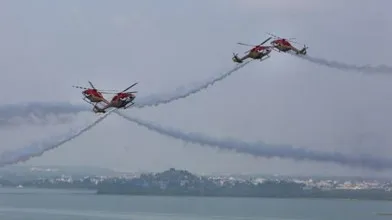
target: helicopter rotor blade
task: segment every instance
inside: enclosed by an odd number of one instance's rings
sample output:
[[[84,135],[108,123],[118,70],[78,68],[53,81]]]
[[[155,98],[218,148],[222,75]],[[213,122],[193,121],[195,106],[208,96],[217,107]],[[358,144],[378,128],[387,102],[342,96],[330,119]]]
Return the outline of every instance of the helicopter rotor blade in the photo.
[[[93,84],[89,81],[88,82],[93,89],[96,89]]]
[[[268,32],[267,33],[267,34],[275,38],[281,38],[277,36]]]
[[[256,46],[260,46],[264,44],[269,41],[272,37],[267,38],[265,41],[264,41],[258,45]],[[247,53],[251,50],[249,50],[245,52],[243,53],[245,54]],[[249,44],[249,46],[250,46],[250,45]]]
[[[105,94],[116,94],[120,91],[118,90],[107,90],[104,89],[100,90],[96,90],[98,91]],[[90,88],[83,87],[81,86],[77,86],[73,85],[72,87],[85,90],[92,89]],[[95,89],[93,86],[91,87],[94,89]],[[88,82],[92,84],[89,85],[91,85],[93,84],[90,82]]]
[[[302,45],[302,44],[296,41],[291,40],[287,40],[290,42],[295,44]]]
[[[118,90],[99,90],[97,91],[105,92],[109,92],[118,93]]]
[[[270,37],[268,38],[260,44],[258,45],[262,45],[269,41],[272,37]]]
[[[257,45],[252,45],[239,42],[237,44],[245,46],[252,46],[253,47]]]
[[[297,38],[286,38],[286,40],[292,43],[298,44],[302,44],[296,41],[293,41]],[[267,32],[267,34],[276,38],[280,39],[284,39],[285,38],[279,37],[277,36]]]
[[[125,92],[134,86],[138,84],[139,83],[135,83],[133,84],[121,92]]]
[[[237,44],[245,46],[252,46],[253,47],[262,45],[269,41],[272,37],[267,38],[265,41],[264,41],[258,45],[252,45],[244,43],[238,42]]]
[[[89,89],[84,87],[78,86],[72,86],[72,87],[80,89],[85,89],[83,90]]]

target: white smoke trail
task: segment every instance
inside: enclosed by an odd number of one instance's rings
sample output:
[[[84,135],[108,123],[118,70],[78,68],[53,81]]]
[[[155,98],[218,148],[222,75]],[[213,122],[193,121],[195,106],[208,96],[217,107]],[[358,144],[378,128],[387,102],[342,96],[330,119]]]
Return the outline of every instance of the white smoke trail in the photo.
[[[60,102],[31,102],[29,103],[14,104],[4,105],[0,106],[0,126],[7,126],[14,125],[14,123],[19,121],[22,122],[24,120],[31,123],[36,119],[47,119],[52,117],[55,115],[68,115],[90,110],[91,108],[85,105],[75,105],[70,103]],[[49,121],[48,119],[44,121]]]
[[[12,118],[19,118],[26,117],[30,115],[39,118],[43,118],[51,114],[60,114],[79,113],[85,111],[91,111],[91,107],[84,105],[72,105],[69,103],[48,103],[39,102],[35,103],[19,104],[6,105],[0,106],[0,126],[9,126],[10,124],[9,120]],[[131,107],[141,108],[160,105],[161,104],[166,104],[179,99],[185,98],[206,88],[214,84],[215,83],[224,79],[245,66],[253,60],[250,60],[241,64],[237,65],[232,69],[222,75],[216,76],[207,80],[184,87],[178,88],[172,92],[164,94],[161,93],[135,99],[135,104]]]
[[[56,148],[69,141],[77,137],[90,129],[99,123],[108,116],[114,109],[110,111],[100,118],[85,128],[76,131],[72,131],[60,137],[53,137],[49,140],[42,142],[32,144],[24,148],[9,152],[3,152],[0,156],[0,167],[7,165],[25,161],[33,157],[41,156],[44,152]],[[218,81],[222,80],[233,73],[246,65],[252,61],[248,61],[239,65],[222,75],[193,85],[184,90],[177,90],[171,93],[164,95],[157,95],[148,97],[137,103],[133,106],[140,108],[151,106],[155,106],[160,104],[164,104],[183,98],[185,98],[204,89]],[[34,109],[34,112],[40,115],[45,115],[49,113],[68,113],[72,112],[77,113],[88,110],[85,106],[72,106],[61,103],[50,104],[36,103],[30,103],[27,105],[11,105],[12,112],[8,112],[6,107],[0,107],[0,116],[4,117],[15,116],[19,116],[31,114],[30,110]],[[6,119],[0,120],[0,125],[5,125],[8,123]],[[3,110],[3,116],[1,115]]]
[[[165,127],[142,120],[131,117],[117,111],[115,113],[129,121],[136,123],[138,125],[167,136],[187,142],[199,144],[203,146],[205,145],[227,150],[233,150],[240,153],[249,154],[255,156],[268,158],[275,157],[299,160],[307,160],[319,162],[330,162],[346,166],[367,168],[374,170],[383,170],[392,168],[392,159],[382,158],[377,158],[365,155],[354,156],[341,154],[342,153],[332,153],[308,150],[309,149],[298,148],[288,145],[277,145],[267,144],[262,142],[250,143],[238,140],[230,139],[219,139],[211,137],[198,133],[187,133],[170,128]]]
[[[215,83],[224,79],[245,66],[253,60],[250,60],[238,65],[229,71],[223,74],[201,82],[195,83],[189,86],[179,88],[174,91],[170,93],[164,94],[158,94],[140,98],[136,99],[134,107],[141,108],[151,106],[156,106],[161,104],[165,104],[179,99],[185,98],[206,88]]]
[[[377,73],[386,74],[391,74],[392,72],[392,67],[384,65],[376,66],[368,66],[370,65],[362,66],[354,65],[350,64],[346,64],[341,62],[335,61],[331,61],[324,59],[320,58],[312,57],[308,55],[297,55],[293,53],[290,52],[289,54],[293,55],[299,58],[306,60],[310,62],[328,67],[337,69],[345,71],[357,71],[363,73],[368,73],[373,74]]]
[[[13,151],[6,151],[0,154],[0,167],[26,161],[34,157],[38,157],[47,151],[54,149],[68,142],[81,135],[95,126],[111,114],[114,109],[109,111],[104,115],[99,118],[87,126],[83,128],[78,130],[74,129],[71,130],[67,133],[60,136],[53,136],[46,140],[37,142],[23,148],[18,149]]]

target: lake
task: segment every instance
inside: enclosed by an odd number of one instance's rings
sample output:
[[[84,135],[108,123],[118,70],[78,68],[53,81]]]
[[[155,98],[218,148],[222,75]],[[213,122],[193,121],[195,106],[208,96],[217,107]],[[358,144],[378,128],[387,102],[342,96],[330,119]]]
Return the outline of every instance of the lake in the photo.
[[[229,220],[233,219],[272,220],[351,220],[392,219],[392,216],[381,216],[375,214],[379,212],[392,213],[392,202],[384,201],[369,201],[322,199],[281,199],[259,198],[212,198],[190,197],[171,197],[137,196],[97,195],[92,191],[35,189],[17,188],[0,188],[0,219],[9,220],[87,220],[98,219],[113,220],[117,219],[144,220],[193,220],[200,219],[207,220],[220,219]]]

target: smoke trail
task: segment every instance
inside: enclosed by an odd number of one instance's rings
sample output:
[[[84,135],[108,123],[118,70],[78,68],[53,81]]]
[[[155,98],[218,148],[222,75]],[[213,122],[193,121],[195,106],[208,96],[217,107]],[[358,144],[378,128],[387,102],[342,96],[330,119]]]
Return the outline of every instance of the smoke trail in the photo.
[[[11,104],[0,106],[0,121],[10,118],[17,117],[23,117],[30,114],[39,117],[43,117],[49,115],[54,112],[58,114],[66,114],[78,112],[85,111],[89,110],[89,107],[84,105],[74,105],[69,103],[61,102],[29,102],[31,103]]]
[[[11,118],[20,117],[25,117],[29,115],[32,115],[37,118],[43,118],[51,114],[78,113],[84,111],[91,111],[90,106],[82,105],[72,105],[68,103],[50,103],[36,102],[38,103],[18,104],[8,105],[4,106],[0,106],[0,126],[8,125],[10,124],[8,120]],[[136,98],[134,107],[140,108],[160,105],[161,104],[166,104],[179,99],[185,98],[206,88],[212,85],[217,82],[222,80],[242,68],[253,60],[251,60],[238,65],[237,65],[232,69],[225,73],[219,76],[214,77],[210,79],[184,87],[179,88],[174,91],[170,93],[163,94],[161,93],[145,97]]]
[[[249,143],[238,140],[230,139],[218,139],[198,133],[185,133],[175,129],[167,128],[145,121],[125,115],[116,111],[115,113],[129,121],[133,122],[148,129],[159,133],[163,135],[182,140],[188,142],[202,145],[215,146],[221,149],[232,150],[238,152],[266,158],[277,157],[298,160],[307,160],[319,162],[329,162],[352,167],[360,167],[375,170],[383,170],[392,168],[392,159],[383,158],[379,158],[363,155],[355,157],[355,156],[346,155],[339,153],[332,153],[308,150],[302,148],[298,148],[288,145],[274,145],[261,142]]]
[[[253,60],[248,61],[243,63],[236,66],[231,70],[221,75],[201,82],[195,83],[190,86],[179,88],[174,91],[170,93],[164,94],[158,94],[149,96],[142,98],[136,100],[134,107],[141,108],[149,106],[156,106],[161,104],[165,104],[179,99],[185,98],[204,89],[213,84],[224,79],[245,66]]]
[[[345,71],[347,70],[351,70],[360,72],[365,73],[377,73],[388,74],[392,73],[392,67],[384,65],[376,66],[370,66],[368,65],[364,66],[360,66],[349,64],[347,64],[335,61],[331,61],[320,58],[313,57],[306,55],[297,55],[293,53],[288,53],[297,57],[308,61],[317,64]]]
[[[45,152],[56,148],[70,141],[79,136],[85,132],[91,129],[111,114],[113,110],[108,112],[87,126],[83,128],[78,130],[72,129],[67,134],[59,136],[53,136],[49,139],[44,141],[40,141],[32,144],[26,147],[22,148],[12,151],[6,151],[0,154],[0,167],[4,167],[4,166],[26,161],[34,157],[39,157]]]
[[[49,140],[42,142],[33,144],[24,148],[9,152],[3,152],[0,156],[0,167],[3,166],[16,163],[27,160],[31,158],[40,156],[47,151],[56,148],[73,139],[95,126],[110,114],[114,109],[110,111],[90,125],[78,131],[72,131],[69,133],[60,137],[53,137]],[[83,111],[90,110],[85,106],[70,106],[69,104],[61,103],[30,103],[23,105],[13,105],[0,107],[0,117],[4,118],[6,119],[0,119],[0,124],[6,124],[8,118],[18,116],[25,116],[29,114],[33,114],[38,117],[50,113],[77,113]],[[185,90],[180,91],[178,89],[174,92],[163,96],[159,95],[151,96],[144,99],[135,105],[139,108],[150,106],[155,106],[161,104],[165,104],[188,96],[204,89],[218,81],[222,80],[236,71],[243,67],[251,61],[248,61],[237,66],[233,69],[220,76],[214,78],[194,85]]]
[[[75,105],[70,103],[62,102],[29,102],[31,103],[12,104],[0,106],[0,127],[6,127],[18,125],[23,124],[48,124],[51,120],[49,119],[56,119],[55,122],[58,123],[67,123],[73,119],[70,115],[84,111],[89,110],[88,106],[82,105]],[[59,117],[59,115],[63,115],[65,117]]]

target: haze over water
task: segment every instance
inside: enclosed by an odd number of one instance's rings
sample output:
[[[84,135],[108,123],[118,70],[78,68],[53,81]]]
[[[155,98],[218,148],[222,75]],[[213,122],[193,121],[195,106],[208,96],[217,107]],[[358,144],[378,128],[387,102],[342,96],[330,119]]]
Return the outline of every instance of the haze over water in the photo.
[[[81,220],[104,219],[108,220],[117,219],[163,220],[226,219],[286,220],[290,219],[303,220],[329,220],[333,219],[356,220],[385,219],[381,216],[377,216],[376,212],[387,212],[392,210],[390,202],[370,201],[340,200],[306,199],[275,199],[253,198],[213,198],[179,197],[131,196],[118,196],[96,195],[91,191],[76,190],[72,191],[66,190],[12,189],[0,188],[0,218],[8,220],[47,220],[51,219],[62,220],[68,219]]]

